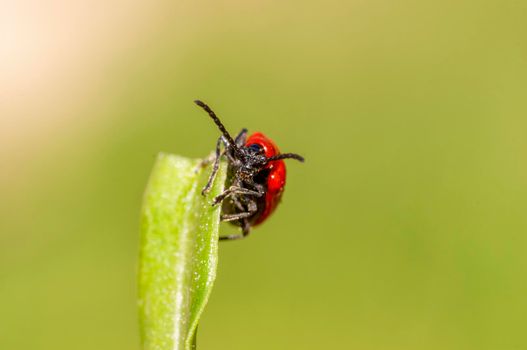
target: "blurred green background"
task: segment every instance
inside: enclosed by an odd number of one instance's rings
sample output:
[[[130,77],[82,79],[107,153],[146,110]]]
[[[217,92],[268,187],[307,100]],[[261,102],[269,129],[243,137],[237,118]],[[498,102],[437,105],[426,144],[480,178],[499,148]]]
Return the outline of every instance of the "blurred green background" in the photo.
[[[157,152],[164,151],[199,158],[213,149],[219,131],[191,101],[200,97],[215,109],[233,134],[242,127],[265,132],[285,151],[304,154],[307,163],[289,162],[288,185],[281,208],[246,241],[221,244],[218,280],[200,326],[197,349],[526,349],[527,296],[527,137],[527,3],[523,1],[235,1],[57,1],[4,3],[0,16],[0,329],[0,349],[139,349],[136,295],[139,212],[142,193]],[[223,226],[222,233],[232,232],[233,227]]]

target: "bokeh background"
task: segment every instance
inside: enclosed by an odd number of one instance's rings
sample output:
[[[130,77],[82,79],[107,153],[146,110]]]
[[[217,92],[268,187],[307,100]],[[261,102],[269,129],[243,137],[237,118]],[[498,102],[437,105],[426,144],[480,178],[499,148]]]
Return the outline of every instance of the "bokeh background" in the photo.
[[[212,150],[219,131],[191,101],[199,97],[212,105],[233,133],[243,127],[268,133],[285,151],[302,153],[308,159],[305,165],[290,161],[287,191],[279,211],[246,241],[221,244],[218,280],[200,326],[198,349],[526,349],[527,299],[527,26],[526,1],[413,1],[409,0],[243,1],[232,0],[198,1],[0,1],[0,349],[139,349],[136,295],[139,211],[142,193],[157,152],[164,151],[198,158]]]

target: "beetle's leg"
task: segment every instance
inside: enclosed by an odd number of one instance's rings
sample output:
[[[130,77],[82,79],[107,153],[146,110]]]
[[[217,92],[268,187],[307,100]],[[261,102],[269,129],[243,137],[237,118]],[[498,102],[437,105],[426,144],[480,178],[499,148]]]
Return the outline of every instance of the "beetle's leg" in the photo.
[[[235,142],[238,147],[242,147],[244,146],[246,141],[247,135],[248,130],[245,128],[243,128],[236,137],[235,140]]]
[[[228,146],[224,139],[225,147],[226,147],[224,153],[227,157],[230,163],[233,164],[237,164],[238,161],[235,155],[232,147]]]
[[[249,235],[251,228],[251,226],[248,219],[243,219],[242,222],[242,233],[243,237],[247,237],[245,236]]]
[[[226,222],[244,219],[248,218],[256,213],[258,209],[257,208],[256,202],[254,200],[250,200],[248,204],[248,208],[246,212],[243,212],[235,214],[223,215],[221,216],[221,220]]]
[[[246,210],[242,203],[241,202],[238,198],[237,196],[231,196],[231,199],[233,203],[240,212],[242,212]]]
[[[248,230],[243,230],[242,234],[235,234],[231,235],[221,236],[219,238],[220,241],[229,241],[242,239],[248,236],[250,232],[250,229],[246,229]]]
[[[213,206],[218,204],[224,200],[224,199],[233,194],[241,194],[251,196],[261,197],[265,192],[261,191],[255,191],[248,189],[235,186],[232,186],[226,190],[221,194],[216,197],[215,198],[212,204]]]
[[[260,193],[260,196],[265,194],[266,191],[264,186],[262,184],[256,183],[251,179],[248,179],[245,183],[251,186],[255,189],[256,189],[256,192]]]
[[[209,177],[208,181],[206,185],[202,190],[202,195],[204,195],[209,192],[218,171],[220,159],[221,157],[221,143],[224,142],[223,136],[221,136],[218,140],[216,146],[215,152],[214,159],[213,169]],[[208,162],[204,164],[207,164],[211,161],[208,159],[206,159],[202,162]]]
[[[240,222],[242,230],[242,234],[236,234],[224,236],[220,236],[219,239],[220,241],[235,240],[242,239],[248,236],[250,232],[251,226],[247,218],[245,218],[240,220]],[[256,202],[253,200],[250,202],[253,202],[256,207]]]
[[[219,239],[221,241],[228,241],[237,240],[245,238],[249,235],[250,231],[250,227],[251,227],[247,220],[243,220],[244,223],[242,227],[242,234],[231,234],[233,235],[220,236]]]

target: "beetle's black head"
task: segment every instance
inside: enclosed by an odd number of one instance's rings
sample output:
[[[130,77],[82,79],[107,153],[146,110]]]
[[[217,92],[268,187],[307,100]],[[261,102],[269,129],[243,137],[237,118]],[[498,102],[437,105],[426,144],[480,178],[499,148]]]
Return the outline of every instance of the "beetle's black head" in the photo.
[[[236,158],[239,160],[239,165],[238,174],[243,178],[253,178],[262,169],[267,165],[268,159],[265,155],[264,149],[261,145],[257,144],[252,144],[240,148],[240,156]]]

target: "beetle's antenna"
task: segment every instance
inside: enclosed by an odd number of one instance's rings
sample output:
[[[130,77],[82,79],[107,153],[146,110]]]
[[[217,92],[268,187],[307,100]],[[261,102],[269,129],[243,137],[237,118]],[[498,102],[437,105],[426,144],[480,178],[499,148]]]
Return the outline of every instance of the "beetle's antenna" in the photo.
[[[226,139],[230,146],[234,148],[237,152],[238,148],[236,144],[231,136],[228,132],[225,127],[216,115],[209,106],[200,100],[195,100],[194,103],[206,111],[213,120],[220,130],[223,135]]]
[[[267,158],[267,162],[272,161],[286,159],[293,159],[297,160],[301,162],[304,162],[305,160],[303,157],[297,154],[291,153],[283,153],[285,154],[281,154]]]

